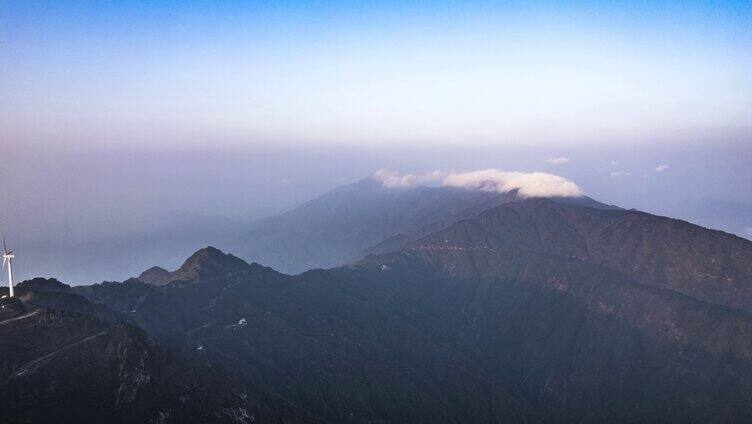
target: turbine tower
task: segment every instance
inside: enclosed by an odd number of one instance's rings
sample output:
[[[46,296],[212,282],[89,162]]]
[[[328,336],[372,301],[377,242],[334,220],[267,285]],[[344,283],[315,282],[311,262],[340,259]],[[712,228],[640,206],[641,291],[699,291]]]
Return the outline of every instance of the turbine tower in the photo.
[[[9,293],[9,297],[14,297],[14,292],[12,274],[12,260],[15,256],[12,251],[8,251],[6,244],[5,237],[3,240],[3,270],[7,262],[8,272],[8,279]]]

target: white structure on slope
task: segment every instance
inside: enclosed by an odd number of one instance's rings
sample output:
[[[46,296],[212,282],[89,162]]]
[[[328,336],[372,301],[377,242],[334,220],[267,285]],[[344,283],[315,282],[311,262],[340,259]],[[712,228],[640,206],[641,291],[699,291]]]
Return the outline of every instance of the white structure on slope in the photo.
[[[12,273],[12,260],[15,256],[12,251],[8,251],[4,237],[3,244],[3,271],[7,264],[8,271],[8,279],[9,293],[9,297],[13,297],[14,293]]]

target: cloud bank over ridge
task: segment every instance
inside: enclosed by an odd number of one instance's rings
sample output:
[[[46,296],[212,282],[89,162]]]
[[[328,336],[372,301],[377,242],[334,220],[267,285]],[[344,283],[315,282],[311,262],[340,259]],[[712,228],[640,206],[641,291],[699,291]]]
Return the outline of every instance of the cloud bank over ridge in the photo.
[[[408,188],[420,185],[439,185],[447,187],[454,187],[475,190],[505,192],[516,190],[521,197],[578,197],[584,194],[582,189],[575,183],[561,176],[540,172],[504,171],[492,168],[483,170],[460,173],[447,173],[437,170],[421,174],[401,174],[393,171],[382,169],[375,172],[371,178],[381,183],[386,188]]]

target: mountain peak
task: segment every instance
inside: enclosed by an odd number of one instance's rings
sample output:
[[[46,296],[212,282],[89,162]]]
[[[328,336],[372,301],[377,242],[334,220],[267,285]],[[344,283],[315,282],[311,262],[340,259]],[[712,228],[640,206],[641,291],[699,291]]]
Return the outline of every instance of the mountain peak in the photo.
[[[214,247],[210,246],[201,249],[192,254],[173,275],[173,280],[195,281],[209,278],[213,278],[250,268],[248,263],[233,255],[225,253]]]
[[[140,274],[137,279],[145,283],[153,285],[164,285],[168,283],[172,280],[172,273],[171,273],[165,269],[158,266],[153,266]]]
[[[207,246],[207,247],[200,249],[192,254],[183,264],[180,269],[195,263],[201,263],[207,261],[221,261],[228,257],[233,257],[229,254],[226,254],[220,250],[212,246]]]
[[[38,277],[28,280],[24,281],[18,284],[17,288],[21,289],[41,291],[56,291],[65,292],[69,290],[70,286],[61,282],[54,278],[44,278]]]

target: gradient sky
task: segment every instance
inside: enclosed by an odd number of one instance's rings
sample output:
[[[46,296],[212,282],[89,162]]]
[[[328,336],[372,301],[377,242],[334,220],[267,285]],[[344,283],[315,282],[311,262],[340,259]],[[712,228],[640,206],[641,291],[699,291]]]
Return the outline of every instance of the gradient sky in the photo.
[[[676,141],[748,136],[752,127],[752,2],[534,2],[534,6],[503,2],[218,2],[4,1],[0,3],[0,136],[6,144],[189,146],[216,145],[264,146],[272,142],[288,145],[336,144],[416,146],[443,144],[489,145],[565,143],[635,143],[658,140]]]
[[[18,278],[52,274],[70,282],[122,279],[154,264],[173,266],[198,247],[213,242],[192,225],[175,231],[181,243],[163,241],[164,229],[195,215],[212,215],[215,225],[245,225],[247,219],[289,208],[343,184],[354,182],[381,168],[407,173],[495,168],[510,171],[541,171],[565,176],[597,200],[673,216],[752,237],[752,2],[723,2],[410,2],[48,1],[0,1],[0,207],[0,229],[16,252]]]

